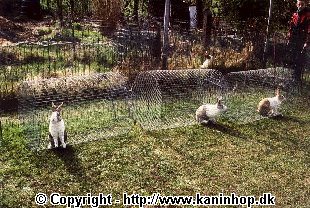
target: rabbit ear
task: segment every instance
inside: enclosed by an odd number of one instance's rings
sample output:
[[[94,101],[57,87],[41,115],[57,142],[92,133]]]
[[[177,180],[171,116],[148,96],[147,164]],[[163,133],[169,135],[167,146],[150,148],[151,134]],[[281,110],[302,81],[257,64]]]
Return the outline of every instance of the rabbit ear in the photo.
[[[217,103],[221,103],[222,99],[222,96],[218,96],[220,97],[217,97]]]
[[[62,104],[63,106],[63,101],[57,108],[58,111],[62,110],[61,109]]]
[[[52,107],[54,111],[55,109],[56,111],[57,107],[52,101]]]
[[[275,92],[276,96],[279,96],[280,95],[280,91],[279,87],[278,87]]]

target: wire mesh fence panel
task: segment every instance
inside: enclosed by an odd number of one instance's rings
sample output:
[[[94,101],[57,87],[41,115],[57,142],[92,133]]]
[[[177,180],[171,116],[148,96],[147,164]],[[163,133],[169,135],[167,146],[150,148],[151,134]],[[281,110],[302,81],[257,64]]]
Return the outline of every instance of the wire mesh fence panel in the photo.
[[[223,119],[236,123],[250,123],[262,119],[267,117],[263,116],[258,113],[258,106],[260,101],[265,98],[270,98],[276,96],[276,90],[279,89],[281,94],[289,101],[293,84],[291,76],[291,70],[287,68],[278,67],[276,68],[271,68],[245,71],[241,72],[235,72],[229,73],[225,75],[225,79],[232,90],[226,94],[225,102],[229,110],[223,115]],[[280,112],[281,114],[281,109],[285,109],[286,101],[283,101],[280,106]]]
[[[141,71],[153,69],[158,69],[160,65],[161,61],[161,31],[159,26],[154,23],[150,25],[138,26],[138,25],[121,28],[115,32],[114,36],[114,40],[117,46],[117,50],[119,65],[117,66],[124,74],[128,76],[130,80],[134,80],[134,77]]]
[[[17,87],[21,82],[26,80],[30,81],[39,79],[58,78],[69,76],[88,75],[98,72],[112,71],[112,69],[117,63],[118,56],[116,53],[115,46],[111,43],[107,42],[103,43],[101,42],[85,43],[59,42],[46,41],[42,42],[23,42],[13,45],[0,47],[0,94],[1,100],[11,100],[16,103],[16,94]],[[2,104],[0,109],[11,110],[5,107]]]
[[[185,126],[195,124],[195,112],[199,106],[207,102],[216,103],[217,97],[221,95],[224,91],[221,81],[221,73],[214,70],[205,70],[193,69],[191,70],[159,70],[142,72],[137,76],[132,90],[133,92],[133,110],[135,120],[145,129],[151,130],[154,129],[161,129]]]
[[[215,70],[206,70],[200,69],[186,70],[164,71],[159,70],[140,73],[136,78],[133,89],[133,96],[134,100],[133,105],[134,119],[145,129],[160,129],[178,127],[189,125],[196,123],[195,118],[195,113],[198,107],[203,104],[216,104],[218,98],[222,96],[225,104],[228,108],[227,112],[220,116],[223,120],[236,123],[250,123],[265,118],[257,112],[259,102],[264,98],[276,97],[275,91],[279,88],[281,93],[287,100],[291,99],[292,82],[290,69],[278,67],[279,68],[272,68],[239,72],[234,72],[224,75]],[[287,108],[284,100],[280,107],[280,112]]]
[[[130,129],[133,123],[128,102],[131,96],[127,84],[127,79],[118,73],[108,72],[106,73],[98,73],[90,75],[45,79],[33,81],[26,81],[21,84],[19,88],[19,118],[30,145],[33,149],[43,149],[48,147],[49,139],[48,140],[50,119],[52,112],[52,103],[58,104],[63,102],[62,115],[68,136],[68,140],[69,144],[75,144],[109,137],[117,135],[126,134]]]

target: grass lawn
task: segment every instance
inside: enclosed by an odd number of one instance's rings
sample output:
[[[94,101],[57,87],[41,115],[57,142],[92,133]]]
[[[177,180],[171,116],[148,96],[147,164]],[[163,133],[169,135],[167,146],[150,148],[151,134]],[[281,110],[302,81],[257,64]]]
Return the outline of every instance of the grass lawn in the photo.
[[[62,116],[65,122],[66,129],[68,133],[68,143],[75,144],[104,138],[128,133],[133,125],[133,121],[130,117],[128,107],[125,100],[119,100],[111,101],[102,99],[102,100],[83,102],[63,107]],[[49,142],[48,138],[49,118],[51,115],[51,107],[42,107],[32,111],[21,112],[20,117],[20,126],[24,133],[23,135],[28,139],[29,146],[34,149],[46,149]]]
[[[162,195],[193,195],[197,192],[206,195],[217,195],[221,192],[228,195],[233,192],[239,195],[250,195],[259,196],[264,193],[269,192],[276,196],[276,207],[310,207],[310,154],[310,96],[308,87],[305,91],[303,96],[298,96],[287,103],[284,117],[271,119],[265,119],[246,124],[239,124],[223,117],[216,125],[205,127],[197,125],[171,129],[152,131],[143,131],[139,125],[133,125],[129,132],[122,136],[117,136],[91,142],[76,144],[64,150],[43,150],[36,152],[31,151],[27,148],[25,136],[22,128],[18,128],[17,121],[10,119],[11,123],[6,125],[1,145],[0,166],[0,207],[36,207],[34,200],[36,193],[41,192],[48,194],[56,192],[66,195],[85,195],[89,192],[96,194],[100,193],[112,194],[115,199],[121,199],[123,192],[147,195],[158,192]]]

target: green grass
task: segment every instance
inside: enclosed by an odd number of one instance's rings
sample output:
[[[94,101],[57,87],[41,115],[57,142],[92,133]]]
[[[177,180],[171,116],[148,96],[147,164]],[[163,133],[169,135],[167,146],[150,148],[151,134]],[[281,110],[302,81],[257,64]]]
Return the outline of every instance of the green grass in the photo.
[[[240,124],[230,121],[224,117],[220,119],[217,125],[206,127],[195,125],[180,128],[152,131],[144,131],[138,126],[132,124],[130,130],[127,134],[86,143],[76,144],[63,151],[44,150],[37,152],[30,151],[27,147],[27,142],[22,128],[19,128],[18,121],[8,118],[3,130],[3,140],[1,144],[0,169],[0,206],[5,207],[36,207],[34,203],[35,193],[42,192],[49,194],[53,192],[69,195],[84,195],[90,192],[96,194],[100,192],[113,194],[113,198],[121,198],[123,192],[147,195],[158,192],[164,195],[193,195],[197,192],[208,195],[215,195],[221,192],[229,195],[232,191],[239,195],[253,195],[258,196],[268,191],[276,196],[276,207],[310,207],[309,197],[310,173],[309,155],[310,149],[310,116],[309,87],[302,96],[295,96],[284,109],[284,117],[256,121],[246,124]],[[91,122],[84,125],[91,127]],[[73,108],[67,112],[75,112]],[[79,123],[84,124],[84,120]]]
[[[68,106],[64,106],[63,116],[68,134],[68,143],[73,144],[88,142],[92,140],[105,139],[105,138],[117,135],[125,134],[130,130],[133,125],[133,121],[130,115],[130,113],[125,100],[117,100],[113,101],[105,100],[98,100],[100,101],[85,102]],[[50,108],[38,108],[32,112],[20,111],[21,119],[20,127],[24,130],[25,138],[27,136],[28,144],[31,148],[38,149],[46,149],[48,145],[48,132],[49,118],[52,112]]]
[[[55,41],[78,41],[82,43],[91,43],[95,42],[102,41],[102,42],[107,41],[107,38],[103,36],[102,35],[98,30],[94,29],[90,26],[82,23],[79,23],[75,22],[77,23],[72,23],[72,27],[62,28],[56,24],[47,28],[45,28],[39,29],[40,41],[54,40]]]

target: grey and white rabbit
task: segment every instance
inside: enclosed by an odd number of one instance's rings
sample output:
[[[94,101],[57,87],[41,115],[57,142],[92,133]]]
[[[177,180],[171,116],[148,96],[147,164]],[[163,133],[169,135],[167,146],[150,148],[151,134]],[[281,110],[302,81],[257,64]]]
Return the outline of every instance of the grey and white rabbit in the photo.
[[[58,106],[54,105],[54,103],[52,103],[52,114],[49,120],[50,120],[49,127],[49,140],[50,142],[48,146],[49,149],[53,148],[57,148],[59,145],[60,142],[62,146],[64,148],[66,148],[67,134],[67,133],[65,129],[65,125],[64,121],[61,116],[61,106],[64,104],[62,103]]]
[[[209,104],[201,105],[196,111],[196,121],[201,124],[206,124],[210,121],[213,122],[215,122],[215,118],[219,116],[221,114],[227,111],[227,106],[225,106],[222,102],[222,98],[218,98],[217,103],[215,104]]]
[[[260,101],[258,105],[257,111],[260,115],[265,116],[274,116],[279,115],[279,114],[278,110],[281,104],[285,99],[286,98],[282,95],[280,95],[280,91],[279,88],[278,88],[275,93],[275,96],[273,97],[265,98]]]

